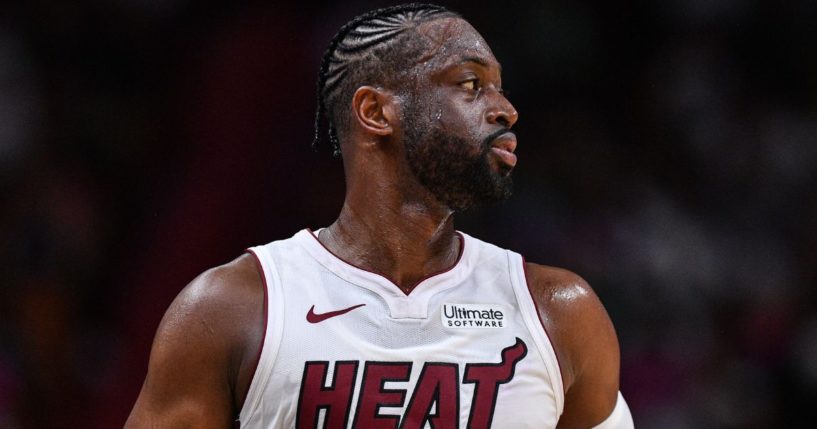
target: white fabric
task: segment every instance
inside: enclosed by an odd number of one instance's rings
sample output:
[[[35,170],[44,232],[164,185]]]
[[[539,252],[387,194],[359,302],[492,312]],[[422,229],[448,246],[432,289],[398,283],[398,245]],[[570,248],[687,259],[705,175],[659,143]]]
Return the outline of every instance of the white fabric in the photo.
[[[564,402],[562,381],[553,347],[539,319],[527,285],[521,256],[460,233],[462,244],[461,257],[453,268],[425,279],[408,296],[386,278],[354,266],[338,258],[321,245],[314,233],[305,229],[291,238],[250,249],[259,261],[267,289],[267,327],[259,362],[240,416],[241,428],[292,428],[304,425],[298,412],[300,392],[308,386],[307,367],[316,368],[324,362],[327,369],[321,387],[336,389],[334,371],[342,365],[356,366],[347,416],[337,427],[353,428],[357,419],[365,418],[363,386],[369,365],[396,365],[411,368],[406,378],[383,381],[368,393],[403,394],[403,401],[374,408],[375,418],[394,416],[404,424],[416,397],[421,397],[421,376],[429,366],[441,365],[456,373],[456,402],[455,425],[466,429],[470,419],[486,418],[484,408],[472,407],[475,394],[481,383],[466,381],[467,371],[472,370],[472,375],[490,365],[509,364],[516,351],[527,350],[511,367],[510,380],[497,385],[493,414],[489,422],[491,428],[554,428],[563,409]],[[448,409],[440,400],[441,383],[435,401],[427,413],[433,417]],[[329,418],[329,410],[317,411],[318,428]],[[323,320],[311,324],[306,315],[311,311]],[[353,308],[344,313],[329,318],[326,313]],[[417,427],[432,427],[426,417]]]
[[[634,424],[632,416],[628,406],[621,393],[618,391],[617,401],[614,409],[609,417],[600,424],[594,427],[594,429],[634,429]]]

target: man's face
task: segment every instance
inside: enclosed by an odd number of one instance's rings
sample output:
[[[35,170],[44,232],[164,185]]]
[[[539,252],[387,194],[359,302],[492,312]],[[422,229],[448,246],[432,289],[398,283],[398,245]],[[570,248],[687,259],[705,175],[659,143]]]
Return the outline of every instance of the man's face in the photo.
[[[517,138],[508,130],[516,121],[518,114],[502,93],[500,67],[484,40],[467,22],[456,18],[445,18],[422,24],[418,29],[420,36],[426,38],[430,48],[426,56],[420,59],[412,72],[415,86],[405,94],[403,113],[404,144],[410,169],[416,177],[440,202],[457,211],[506,199],[512,192],[511,171],[517,161],[514,154]]]

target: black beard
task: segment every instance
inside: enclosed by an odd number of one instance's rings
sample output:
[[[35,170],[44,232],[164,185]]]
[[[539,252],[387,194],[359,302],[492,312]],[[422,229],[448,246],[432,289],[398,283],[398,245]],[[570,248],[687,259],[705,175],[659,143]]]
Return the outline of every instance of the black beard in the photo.
[[[501,201],[511,197],[513,184],[509,171],[500,173],[493,171],[489,162],[490,141],[481,142],[480,153],[475,156],[472,142],[464,138],[444,133],[437,127],[424,132],[423,126],[409,128],[405,132],[405,145],[409,167],[420,183],[434,195],[436,199],[454,211],[461,211]]]

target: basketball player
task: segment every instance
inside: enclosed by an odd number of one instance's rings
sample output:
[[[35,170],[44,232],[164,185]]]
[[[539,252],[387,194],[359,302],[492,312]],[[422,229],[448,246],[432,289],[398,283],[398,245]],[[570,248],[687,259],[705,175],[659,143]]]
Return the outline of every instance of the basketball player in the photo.
[[[170,307],[156,334],[146,379],[126,428],[229,428],[236,419],[246,428],[631,428],[631,415],[618,390],[619,352],[615,331],[599,299],[581,278],[565,270],[525,262],[518,254],[491,245],[454,230],[454,212],[509,197],[517,142],[511,130],[518,114],[503,94],[499,65],[483,38],[460,16],[437,6],[412,4],[377,10],[355,18],[341,29],[327,49],[320,68],[315,143],[320,146],[321,117],[328,118],[328,144],[343,156],[348,194],[337,221],[324,229],[299,231],[294,237],[254,248],[234,261],[204,273],[184,289]]]

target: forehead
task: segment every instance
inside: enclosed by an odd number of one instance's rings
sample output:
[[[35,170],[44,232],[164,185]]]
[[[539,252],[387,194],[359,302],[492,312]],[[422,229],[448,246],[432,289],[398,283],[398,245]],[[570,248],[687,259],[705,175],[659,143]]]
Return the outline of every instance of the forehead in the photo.
[[[437,69],[461,62],[465,58],[476,58],[481,59],[488,64],[498,64],[489,46],[479,33],[466,21],[460,18],[448,17],[425,22],[419,25],[416,29],[417,33],[425,42],[428,48],[422,57],[418,59],[417,64],[429,69]]]

